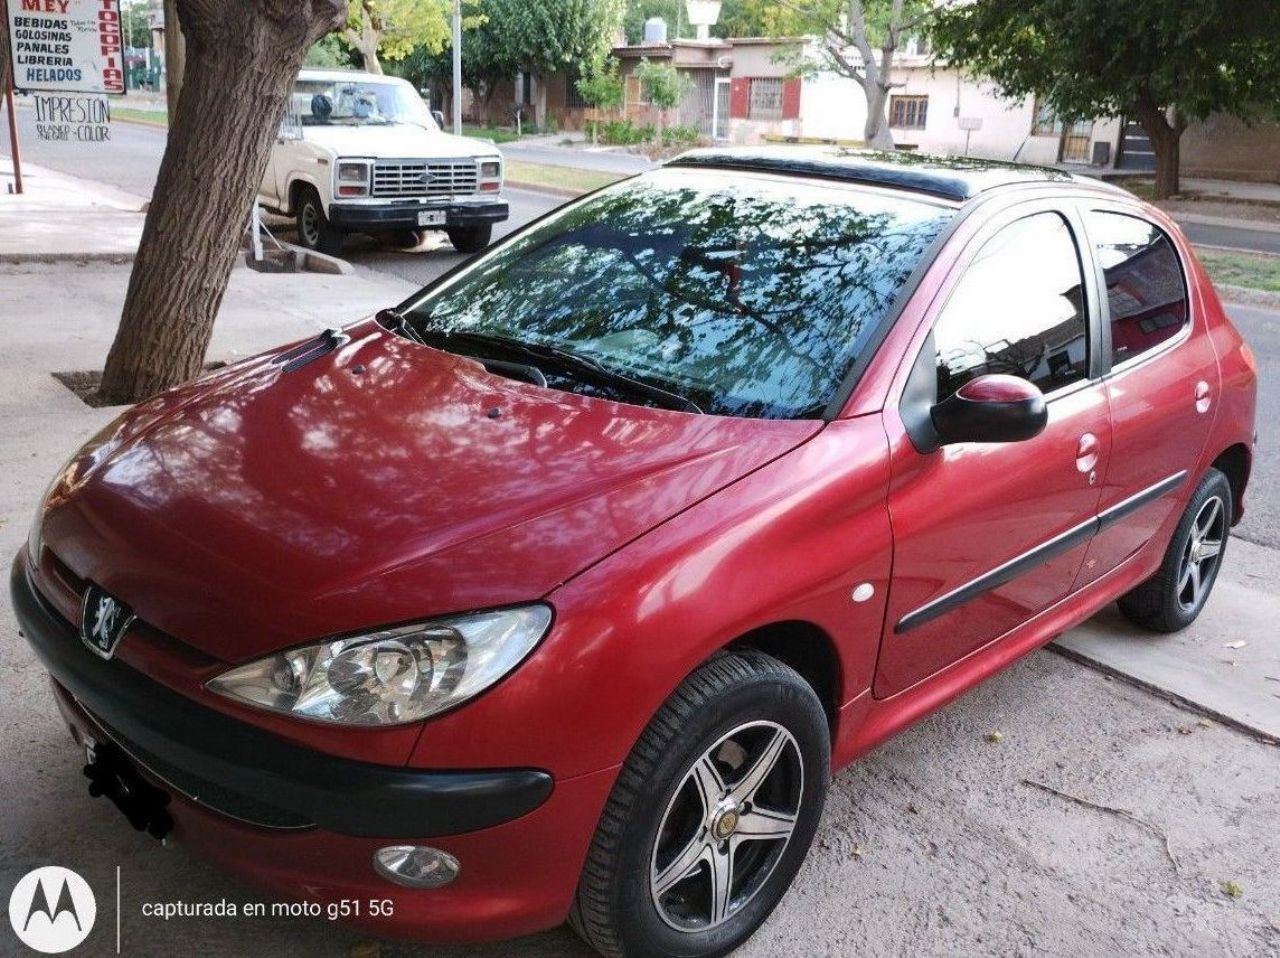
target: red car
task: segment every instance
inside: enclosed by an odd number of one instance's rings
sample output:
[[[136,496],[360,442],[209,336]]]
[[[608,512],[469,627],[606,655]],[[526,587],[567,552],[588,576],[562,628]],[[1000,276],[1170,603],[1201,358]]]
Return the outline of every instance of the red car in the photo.
[[[1114,600],[1137,626],[1167,632],[1187,626],[1205,606],[1242,504],[1253,454],[1256,364],[1184,238],[1163,214],[1116,189],[1053,171],[969,161],[787,148],[701,151],[565,206],[378,316],[233,366],[135,407],[81,449],[50,488],[11,579],[15,608],[87,761],[91,792],[113,799],[137,828],[174,836],[284,898],[325,901],[376,934],[452,941],[516,936],[568,921],[603,955],[722,955],[742,943],[778,904],[810,847],[832,772]]]

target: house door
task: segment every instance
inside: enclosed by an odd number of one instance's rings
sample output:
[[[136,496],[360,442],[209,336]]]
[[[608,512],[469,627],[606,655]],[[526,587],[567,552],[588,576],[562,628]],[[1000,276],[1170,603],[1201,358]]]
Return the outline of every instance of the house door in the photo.
[[[719,143],[729,140],[730,98],[731,80],[726,77],[720,77],[715,79],[715,92],[713,109],[712,138]]]
[[[1117,168],[1129,170],[1155,170],[1156,166],[1154,151],[1148,136],[1140,124],[1128,119],[1124,124]]]
[[[1072,124],[1064,130],[1061,142],[1061,162],[1070,163],[1090,163],[1090,152],[1094,122],[1090,120],[1082,120]]]
[[[683,125],[696,127],[701,137],[712,137],[715,118],[715,94],[717,78],[714,72],[707,70],[696,70],[684,72],[691,81],[679,106],[678,122]]]

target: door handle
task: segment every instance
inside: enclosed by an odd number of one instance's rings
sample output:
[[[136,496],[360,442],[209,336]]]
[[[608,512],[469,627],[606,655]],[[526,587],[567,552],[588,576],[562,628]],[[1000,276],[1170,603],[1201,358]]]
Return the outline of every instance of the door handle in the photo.
[[[1094,470],[1098,462],[1100,445],[1099,441],[1093,433],[1085,433],[1080,438],[1077,449],[1076,458],[1076,466],[1079,472],[1089,474]]]
[[[1208,412],[1212,403],[1212,399],[1211,388],[1208,383],[1204,381],[1199,381],[1195,388],[1195,407],[1197,412],[1201,414]]]

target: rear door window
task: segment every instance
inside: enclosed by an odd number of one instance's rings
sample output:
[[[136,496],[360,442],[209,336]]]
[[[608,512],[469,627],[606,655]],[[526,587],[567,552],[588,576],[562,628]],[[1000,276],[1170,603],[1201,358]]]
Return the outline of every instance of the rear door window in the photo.
[[[1134,216],[1093,210],[1086,214],[1087,230],[1104,273],[1110,313],[1112,365],[1117,365],[1136,358],[1178,335],[1189,322],[1187,287],[1179,256],[1167,235],[1153,224]]]

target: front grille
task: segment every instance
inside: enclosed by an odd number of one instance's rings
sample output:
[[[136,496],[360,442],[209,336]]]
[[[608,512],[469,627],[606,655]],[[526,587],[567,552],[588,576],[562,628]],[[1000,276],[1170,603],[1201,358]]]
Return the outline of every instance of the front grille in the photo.
[[[408,197],[471,194],[477,191],[478,169],[475,160],[383,160],[374,164],[372,195],[376,197]]]
[[[100,730],[135,762],[150,771],[152,775],[193,801],[227,817],[249,824],[272,829],[304,829],[314,827],[314,823],[302,815],[265,803],[232,790],[204,777],[177,767],[125,738],[107,725],[77,700],[77,704],[90,717]]]

